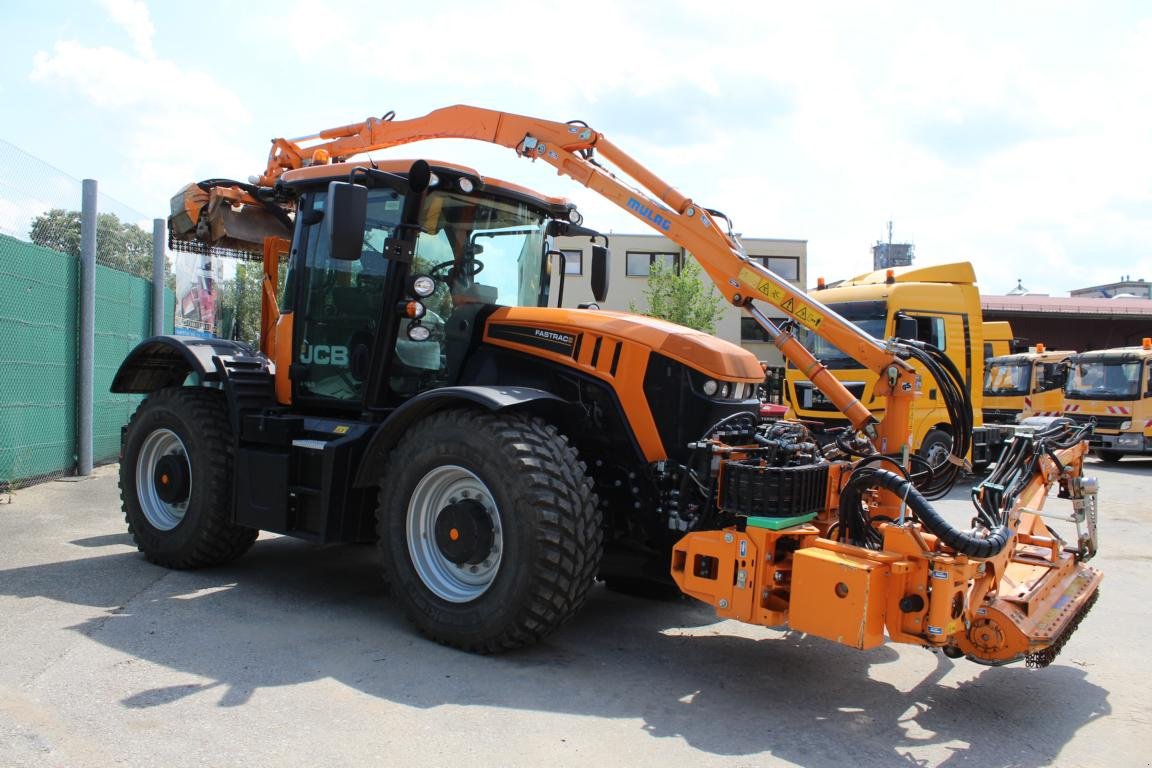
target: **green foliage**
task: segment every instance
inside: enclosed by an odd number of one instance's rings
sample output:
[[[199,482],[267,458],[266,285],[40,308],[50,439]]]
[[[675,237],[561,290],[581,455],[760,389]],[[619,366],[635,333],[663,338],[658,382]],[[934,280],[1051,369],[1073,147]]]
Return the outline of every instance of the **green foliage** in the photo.
[[[234,277],[220,282],[217,289],[217,336],[244,341],[255,347],[259,346],[262,291],[263,281],[263,264],[258,262],[238,262]],[[278,296],[282,293],[287,270],[281,264],[277,289]]]
[[[694,258],[687,256],[679,272],[658,261],[652,263],[644,294],[647,304],[647,310],[638,309],[631,301],[629,311],[638,312],[711,334],[715,333],[717,324],[723,314],[722,299],[711,284]]]
[[[97,245],[96,263],[148,279],[152,277],[152,234],[130,223],[122,222],[114,213],[99,213],[97,217],[96,233]],[[81,250],[81,213],[74,210],[52,209],[34,219],[29,234],[30,241],[38,245],[79,258]]]

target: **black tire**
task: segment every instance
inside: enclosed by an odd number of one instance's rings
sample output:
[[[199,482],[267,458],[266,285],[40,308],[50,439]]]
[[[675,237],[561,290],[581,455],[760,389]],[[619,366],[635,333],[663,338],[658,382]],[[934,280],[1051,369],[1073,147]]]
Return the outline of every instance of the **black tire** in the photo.
[[[1103,463],[1114,464],[1119,463],[1124,454],[1123,452],[1117,450],[1105,449],[1095,449],[1093,452],[1097,458],[1099,458]]]
[[[225,396],[220,390],[175,387],[158,390],[143,400],[127,426],[120,468],[120,490],[129,531],[139,549],[150,562],[174,569],[192,569],[221,564],[239,557],[251,547],[259,531],[231,523],[232,487],[232,433]]]
[[[934,468],[946,462],[952,448],[952,436],[942,429],[932,429],[925,436],[917,452],[920,456]]]
[[[575,451],[555,427],[533,416],[458,410],[436,413],[412,426],[391,455],[380,484],[378,530],[385,579],[410,620],[426,636],[441,643],[472,652],[493,653],[533,644],[569,620],[581,607],[598,570],[602,549],[601,517],[592,485]]]

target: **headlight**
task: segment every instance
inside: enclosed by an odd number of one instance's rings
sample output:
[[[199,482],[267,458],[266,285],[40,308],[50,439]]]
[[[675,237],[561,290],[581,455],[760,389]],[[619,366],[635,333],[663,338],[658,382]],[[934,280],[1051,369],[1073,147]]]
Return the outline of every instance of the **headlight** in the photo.
[[[725,383],[720,386],[720,397],[723,399],[728,399],[731,394],[732,385],[728,383]]]
[[[1143,439],[1142,435],[1133,434],[1119,435],[1116,442],[1118,446],[1129,448],[1140,448],[1143,444]]]
[[[408,338],[413,341],[420,342],[427,341],[431,335],[431,329],[417,322],[414,322],[408,325],[407,332]]]
[[[412,278],[411,285],[411,293],[418,298],[425,298],[433,294],[436,288],[436,283],[435,279],[427,275],[417,275]]]
[[[704,382],[702,386],[703,392],[710,397],[715,395],[719,389],[719,385],[717,381],[709,379]]]

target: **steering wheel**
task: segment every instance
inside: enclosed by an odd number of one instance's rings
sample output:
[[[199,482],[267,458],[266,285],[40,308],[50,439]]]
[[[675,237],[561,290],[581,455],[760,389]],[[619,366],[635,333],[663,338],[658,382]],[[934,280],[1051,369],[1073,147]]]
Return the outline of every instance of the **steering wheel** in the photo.
[[[445,270],[449,273],[454,273],[458,277],[469,279],[473,278],[484,269],[484,264],[475,258],[461,262],[458,266],[455,260],[442,262],[433,266],[429,269],[427,274],[432,277],[439,279],[445,279],[439,277],[437,273]]]

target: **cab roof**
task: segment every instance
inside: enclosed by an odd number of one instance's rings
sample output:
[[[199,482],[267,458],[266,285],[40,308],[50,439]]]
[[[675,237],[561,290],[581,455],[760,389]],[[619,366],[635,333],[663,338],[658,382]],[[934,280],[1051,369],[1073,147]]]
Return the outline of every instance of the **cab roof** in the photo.
[[[281,178],[286,185],[319,181],[347,179],[353,170],[360,168],[383,171],[406,176],[415,160],[411,159],[361,160],[310,166],[285,172]],[[426,160],[434,173],[468,176],[479,181],[482,186],[536,201],[543,207],[563,209],[573,207],[573,203],[566,198],[545,195],[523,186],[492,177],[487,177],[467,166],[436,160]]]

